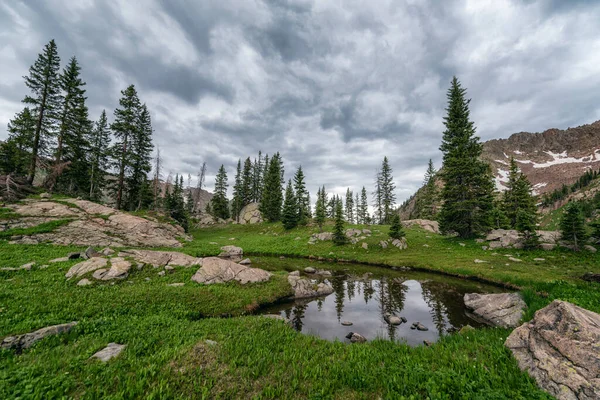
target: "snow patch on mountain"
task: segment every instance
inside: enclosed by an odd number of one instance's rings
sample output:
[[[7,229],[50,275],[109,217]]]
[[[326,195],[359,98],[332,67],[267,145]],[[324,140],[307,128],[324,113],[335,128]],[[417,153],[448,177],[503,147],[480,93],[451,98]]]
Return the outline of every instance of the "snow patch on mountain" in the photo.
[[[524,154],[520,151],[518,150],[514,150],[516,151],[513,151],[513,153],[519,155]]]
[[[494,160],[494,161],[507,166],[510,164],[506,162],[507,161],[499,160]]]
[[[538,190],[543,188],[547,186],[549,184],[546,182],[541,182],[534,185],[533,184],[533,189],[532,191],[533,195],[537,195],[539,194]]]
[[[515,160],[519,163],[526,164],[532,164],[533,168],[546,168],[555,165],[565,164],[572,163],[579,163],[600,162],[600,149],[596,149],[592,155],[579,158],[571,157],[568,156],[567,151],[564,151],[560,153],[555,153],[551,151],[543,151],[547,154],[553,158],[553,160],[542,163],[536,163],[530,160]]]
[[[507,170],[498,169],[497,171],[497,175],[495,178],[495,185],[497,190],[502,192],[507,190],[506,184],[509,180],[508,175],[509,177],[509,171]]]

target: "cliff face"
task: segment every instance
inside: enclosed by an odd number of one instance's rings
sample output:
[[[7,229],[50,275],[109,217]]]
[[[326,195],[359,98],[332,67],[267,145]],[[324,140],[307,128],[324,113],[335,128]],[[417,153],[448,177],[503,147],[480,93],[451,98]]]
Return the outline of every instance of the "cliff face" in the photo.
[[[550,129],[540,133],[530,133],[524,132],[513,134],[507,139],[496,139],[485,142],[482,158],[489,162],[493,169],[497,188],[501,191],[505,189],[504,184],[507,180],[510,158],[514,157],[521,171],[526,175],[533,186],[536,194],[543,194],[558,189],[564,184],[572,184],[589,169],[600,170],[600,120],[591,124],[564,130]]]

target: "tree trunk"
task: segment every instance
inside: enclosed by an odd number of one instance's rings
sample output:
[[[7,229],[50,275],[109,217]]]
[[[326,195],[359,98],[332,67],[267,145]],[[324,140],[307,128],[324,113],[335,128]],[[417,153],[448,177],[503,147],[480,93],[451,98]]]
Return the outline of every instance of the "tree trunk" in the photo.
[[[116,203],[116,207],[119,211],[121,209],[122,197],[123,187],[124,183],[125,161],[126,160],[127,144],[128,135],[124,135],[123,152],[121,159],[119,175],[118,188]]]

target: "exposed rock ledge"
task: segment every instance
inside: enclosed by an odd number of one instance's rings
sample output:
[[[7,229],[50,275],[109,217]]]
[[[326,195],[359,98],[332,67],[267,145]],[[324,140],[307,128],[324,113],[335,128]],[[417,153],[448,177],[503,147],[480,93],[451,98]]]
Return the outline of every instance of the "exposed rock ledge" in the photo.
[[[600,319],[600,315],[560,300],[555,300],[548,306],[536,312],[533,320],[515,329],[507,339],[505,345],[511,350],[521,369],[528,372],[536,381],[540,387],[560,400],[585,399],[600,399]]]
[[[74,221],[60,227],[53,232],[13,238],[12,243],[26,243],[31,244],[48,241],[60,245],[94,246],[103,247],[107,246],[122,247],[129,246],[152,247],[182,247],[179,238],[189,239],[181,227],[165,223],[161,223],[132,215],[99,204],[84,200],[64,199],[59,203],[48,200],[32,200],[10,206],[14,212],[24,217],[9,222],[18,225],[20,220],[27,221],[37,218],[41,223],[57,219],[70,218]]]
[[[33,332],[23,334],[14,336],[5,337],[0,344],[0,348],[17,350],[15,351],[19,352],[32,346],[32,345],[48,336],[69,332],[78,322],[70,322],[70,323],[55,325],[42,328]]]
[[[238,264],[229,260],[223,259],[216,257],[208,257],[203,259],[202,267],[192,276],[191,280],[196,282],[205,284],[222,283],[228,282],[234,280],[242,284],[268,281],[272,274],[264,270],[257,268],[252,268]]]
[[[463,295],[466,308],[470,310],[475,318],[494,326],[505,328],[513,328],[517,326],[522,318],[526,305],[518,293],[483,294],[473,293]]]

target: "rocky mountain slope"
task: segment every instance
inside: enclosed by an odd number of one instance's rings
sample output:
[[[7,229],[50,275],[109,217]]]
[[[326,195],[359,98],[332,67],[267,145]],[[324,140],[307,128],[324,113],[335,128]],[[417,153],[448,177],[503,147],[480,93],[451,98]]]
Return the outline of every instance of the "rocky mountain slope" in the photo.
[[[514,157],[521,171],[526,175],[533,186],[536,194],[543,194],[560,188],[564,184],[570,185],[589,169],[600,170],[600,121],[590,124],[564,130],[550,129],[540,133],[517,132],[506,139],[496,139],[485,142],[482,158],[489,162],[492,167],[496,182],[496,186],[500,191],[504,190],[507,181],[510,158]]]
[[[492,168],[496,184],[496,188],[503,192],[506,188],[510,158],[514,157],[521,171],[527,176],[533,187],[535,194],[542,195],[560,188],[564,185],[570,185],[574,183],[589,169],[600,170],[600,120],[593,123],[563,130],[549,129],[540,133],[532,133],[524,132],[516,133],[505,139],[494,139],[483,143],[483,150],[482,159],[488,161]],[[407,219],[414,218],[415,205],[420,195],[420,190],[400,207],[401,219]]]

